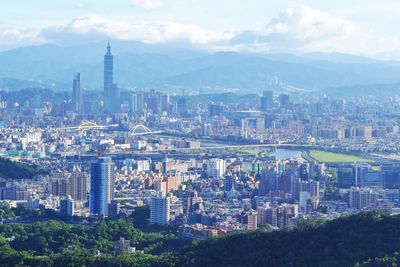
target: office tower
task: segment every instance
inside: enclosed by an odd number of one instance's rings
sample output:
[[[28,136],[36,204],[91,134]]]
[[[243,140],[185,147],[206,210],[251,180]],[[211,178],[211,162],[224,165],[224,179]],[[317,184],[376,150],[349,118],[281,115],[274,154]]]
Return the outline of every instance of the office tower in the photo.
[[[280,93],[279,98],[280,107],[284,109],[288,109],[290,104],[290,99],[289,95],[285,94],[281,94]]]
[[[108,215],[108,206],[114,198],[114,184],[115,180],[114,173],[114,164],[108,156],[103,158],[99,158],[97,162],[91,164],[91,174],[90,197],[90,213],[93,215]]]
[[[261,111],[267,112],[272,110],[273,108],[273,91],[265,91],[264,90],[263,95],[261,98]]]
[[[110,108],[110,100],[109,98],[111,94],[113,85],[113,57],[111,53],[111,48],[109,43],[107,47],[107,52],[104,56],[104,96],[105,108],[108,109]]]
[[[168,223],[170,219],[170,198],[168,197],[163,197],[160,193],[159,195],[150,199],[150,224],[156,224],[163,225],[168,224]]]
[[[188,112],[186,97],[182,96],[178,98],[177,103],[176,109],[178,114],[183,117],[187,116]]]
[[[396,163],[387,163],[382,165],[381,170],[384,174],[384,178],[383,183],[385,188],[396,189],[400,188],[400,164]]]
[[[60,214],[66,216],[74,216],[74,201],[70,195],[69,195],[65,198],[60,200]]]
[[[144,96],[142,92],[135,92],[137,93],[132,93],[131,104],[131,111],[134,113],[138,114],[142,114],[143,113],[144,101]]]
[[[360,186],[365,179],[365,176],[368,171],[369,171],[370,167],[370,165],[366,163],[362,163],[358,162],[354,164],[354,185],[356,186]]]
[[[338,187],[341,188],[350,188],[351,186],[355,186],[356,182],[355,183],[354,171],[353,166],[349,165],[342,165],[344,166],[340,166],[337,171],[338,183]]]
[[[147,105],[147,110],[152,112],[154,113],[158,113],[159,111],[158,98],[155,92],[156,91],[152,89],[146,101]]]
[[[169,111],[170,101],[170,96],[168,94],[164,94],[162,95],[161,96],[161,102],[160,100],[161,104],[160,107],[162,112]]]
[[[118,86],[113,82],[113,56],[111,53],[111,49],[110,44],[108,44],[106,53],[104,56],[104,106],[106,111],[112,113],[119,112],[120,106],[120,94]]]
[[[80,73],[76,73],[73,80],[73,93],[72,97],[73,107],[73,111],[77,113],[81,113],[82,111],[82,95],[80,81]]]
[[[259,192],[259,195],[266,195],[271,191],[275,191],[278,189],[279,179],[278,174],[272,169],[268,169],[270,170],[264,170],[262,177],[260,181],[258,192]]]
[[[87,200],[88,182],[88,174],[84,172],[76,171],[75,171],[71,173],[69,184],[70,192],[69,192],[72,198],[76,201],[85,201]]]
[[[112,89],[112,90],[110,98],[110,111],[113,113],[117,113],[121,111],[120,93],[120,89],[117,84],[113,84]]]
[[[284,171],[286,172],[282,173],[281,177],[279,177],[278,184],[278,189],[283,192],[286,193],[292,193],[293,189],[293,182],[295,179],[295,178],[294,174],[289,171]]]
[[[378,171],[370,170],[365,173],[365,175],[364,179],[360,181],[360,186],[365,187],[383,187],[384,174],[382,171]]]
[[[222,115],[222,114],[224,110],[224,106],[215,104],[210,104],[208,108],[209,116],[211,117],[218,116]]]

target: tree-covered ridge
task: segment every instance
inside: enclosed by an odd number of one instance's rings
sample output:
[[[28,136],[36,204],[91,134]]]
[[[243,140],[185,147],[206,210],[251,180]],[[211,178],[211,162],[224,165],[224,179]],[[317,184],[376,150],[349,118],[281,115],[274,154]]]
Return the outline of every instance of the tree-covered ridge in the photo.
[[[145,233],[134,228],[132,224],[121,220],[117,221],[102,222],[93,226],[78,226],[56,221],[49,221],[30,224],[6,224],[0,225],[0,231],[1,237],[11,240],[8,244],[13,249],[17,251],[28,251],[35,255],[48,255],[54,253],[60,253],[76,249],[83,249],[92,252],[98,250],[104,254],[113,254],[113,242],[122,237],[131,241],[131,246],[135,247],[139,250],[143,250],[146,253],[158,254],[167,251],[176,247],[180,242],[175,235],[166,233]]]
[[[345,217],[325,223],[317,222],[302,224],[298,229],[268,233],[260,231],[229,235],[223,238],[201,241],[195,241],[189,245],[168,232],[160,233],[145,233],[134,228],[131,222],[119,221],[102,222],[91,226],[75,226],[61,222],[52,221],[30,224],[10,224],[0,225],[0,266],[160,266],[297,266],[395,266],[399,262],[400,240],[400,216],[392,216],[374,212]],[[132,241],[132,245],[145,253],[113,255],[113,242],[122,236]],[[101,250],[102,256],[95,256],[94,250]]]
[[[250,233],[244,233],[198,243],[187,249],[182,254],[180,265],[185,266],[353,266],[358,262],[362,262],[370,258],[383,257],[400,249],[400,217],[384,215],[377,213],[365,213],[332,221],[319,226],[304,226],[292,231],[279,231],[271,233],[254,232]]]
[[[36,166],[17,162],[14,162],[8,159],[0,157],[0,177],[4,178],[19,179],[31,179],[37,175],[43,174],[47,174],[47,171],[40,169]]]

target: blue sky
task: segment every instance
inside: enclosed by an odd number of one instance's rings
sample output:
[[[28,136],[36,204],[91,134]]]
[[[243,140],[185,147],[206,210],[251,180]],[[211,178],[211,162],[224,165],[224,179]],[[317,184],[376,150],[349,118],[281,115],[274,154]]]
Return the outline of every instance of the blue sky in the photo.
[[[136,40],[152,43],[171,42],[204,49],[219,50],[291,51],[298,52],[321,51],[334,51],[358,54],[370,54],[393,51],[400,47],[400,23],[400,0],[337,0],[333,1],[317,0],[290,1],[286,0],[114,0],[51,0],[13,0],[0,3],[0,50],[26,45],[50,42],[55,43],[67,43],[108,38]]]

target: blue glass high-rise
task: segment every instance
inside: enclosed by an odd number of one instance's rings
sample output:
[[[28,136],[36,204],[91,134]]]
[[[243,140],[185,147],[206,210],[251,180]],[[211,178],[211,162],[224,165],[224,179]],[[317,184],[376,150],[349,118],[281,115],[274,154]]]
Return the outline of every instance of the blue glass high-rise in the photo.
[[[109,157],[100,157],[97,162],[91,164],[91,177],[90,196],[90,200],[89,204],[90,208],[90,214],[103,216],[104,215],[108,215],[108,206],[114,198],[115,195],[114,190],[115,177],[114,176],[114,167],[115,165]]]

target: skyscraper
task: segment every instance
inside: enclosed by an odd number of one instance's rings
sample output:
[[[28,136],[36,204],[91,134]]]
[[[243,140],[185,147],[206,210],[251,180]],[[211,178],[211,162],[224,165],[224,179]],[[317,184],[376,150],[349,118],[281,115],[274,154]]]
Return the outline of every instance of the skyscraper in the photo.
[[[288,109],[290,104],[290,96],[287,94],[280,94],[279,97],[279,102],[282,109]]]
[[[170,100],[170,96],[168,94],[164,94],[162,95],[161,96],[161,106],[160,104],[161,111],[169,111]]]
[[[74,75],[73,84],[73,93],[72,97],[73,105],[73,111],[77,113],[80,113],[82,110],[82,95],[80,83],[80,73],[78,73]]]
[[[108,206],[114,198],[114,184],[115,180],[114,173],[114,164],[109,157],[102,157],[104,158],[99,158],[97,162],[91,164],[91,175],[90,198],[90,213],[93,215],[108,215]]]
[[[147,104],[147,110],[152,112],[156,114],[159,112],[159,107],[158,98],[156,93],[154,89],[151,90],[146,102]]]
[[[111,53],[111,49],[110,44],[108,44],[106,53],[104,56],[104,106],[106,111],[109,112],[116,113],[114,112],[119,112],[120,107],[118,106],[120,105],[119,101],[120,95],[118,86],[113,82],[113,56]]]
[[[164,225],[168,223],[170,219],[170,198],[168,197],[163,197],[161,193],[159,194],[161,195],[154,197],[153,196],[150,200],[150,222],[151,224],[155,224]]]
[[[263,95],[261,98],[261,111],[267,112],[273,109],[273,91],[265,91],[264,90]]]
[[[180,96],[182,97],[178,98],[176,106],[177,113],[181,116],[184,117],[188,115],[188,111],[186,98],[184,96]]]
[[[135,113],[139,114],[143,113],[144,99],[143,92],[137,92],[132,94],[132,97],[131,102],[132,100],[131,106],[132,112]]]

